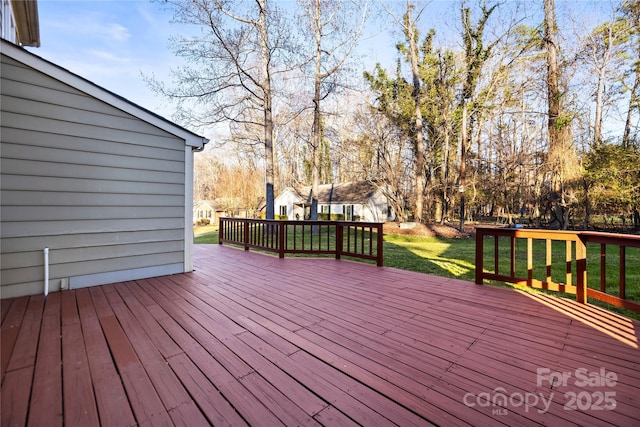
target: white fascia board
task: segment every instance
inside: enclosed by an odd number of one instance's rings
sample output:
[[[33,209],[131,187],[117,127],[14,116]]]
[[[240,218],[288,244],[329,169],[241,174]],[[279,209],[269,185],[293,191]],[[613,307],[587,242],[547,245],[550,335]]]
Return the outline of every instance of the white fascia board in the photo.
[[[116,94],[91,82],[86,79],[17,46],[2,40],[2,54],[22,63],[72,87],[159,128],[185,141],[186,145],[196,150],[202,150],[208,139],[198,135]]]

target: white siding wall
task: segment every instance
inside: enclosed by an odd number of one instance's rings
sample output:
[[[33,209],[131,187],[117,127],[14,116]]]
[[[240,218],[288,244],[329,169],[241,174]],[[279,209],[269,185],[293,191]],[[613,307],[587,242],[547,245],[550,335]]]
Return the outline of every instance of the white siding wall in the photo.
[[[300,203],[299,197],[292,193],[290,190],[286,189],[285,191],[275,198],[274,202],[275,210],[276,214],[280,214],[280,206],[286,206],[288,219],[291,220],[296,220],[295,215],[296,213],[300,214],[300,219],[303,219],[304,213],[302,209],[296,210],[294,204],[296,203]]]
[[[185,212],[192,209],[185,204],[185,144],[183,140],[2,55],[1,76],[0,220],[1,254],[0,290],[2,298],[43,292],[43,247],[50,247],[50,290],[55,291],[68,280],[72,287],[77,287],[185,271]]]

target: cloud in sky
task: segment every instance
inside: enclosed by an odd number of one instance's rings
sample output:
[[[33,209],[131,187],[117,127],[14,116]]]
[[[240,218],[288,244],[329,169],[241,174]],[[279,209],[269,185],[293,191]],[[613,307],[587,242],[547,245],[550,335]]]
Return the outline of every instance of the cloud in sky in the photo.
[[[98,26],[99,32],[103,33],[106,37],[112,40],[126,42],[131,36],[129,30],[125,27],[117,23],[107,23],[102,26]]]
[[[99,40],[102,42],[127,42],[131,37],[131,32],[126,26],[116,21],[108,14],[99,12],[78,10],[77,12],[71,10],[69,14],[57,14],[52,17],[43,16],[41,11],[41,25],[53,29],[60,34],[64,34],[78,38],[83,37],[89,40]]]
[[[176,30],[169,22],[169,18],[158,3],[147,1],[88,1],[40,0],[38,4],[42,47],[38,48],[28,48],[31,52],[57,64],[109,90],[124,96],[135,103],[167,117],[173,113],[167,110],[167,104],[148,88],[141,75],[153,73],[161,78],[169,73],[171,54],[167,47],[170,34]]]
[[[111,51],[98,50],[94,49],[86,52],[95,59],[108,61],[114,63],[120,64],[131,63],[131,58],[127,57],[120,56]]]

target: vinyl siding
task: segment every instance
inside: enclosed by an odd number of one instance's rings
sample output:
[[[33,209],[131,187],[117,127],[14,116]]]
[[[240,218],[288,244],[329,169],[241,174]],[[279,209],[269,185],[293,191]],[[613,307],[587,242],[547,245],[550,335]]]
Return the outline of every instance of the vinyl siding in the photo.
[[[1,87],[0,210],[0,290],[2,298],[43,292],[43,247],[50,247],[50,291],[58,290],[62,283],[77,283],[81,286],[106,283],[112,278],[136,278],[156,272],[167,273],[184,271],[185,247],[185,141],[165,131],[59,81],[3,55],[0,73],[2,77]]]

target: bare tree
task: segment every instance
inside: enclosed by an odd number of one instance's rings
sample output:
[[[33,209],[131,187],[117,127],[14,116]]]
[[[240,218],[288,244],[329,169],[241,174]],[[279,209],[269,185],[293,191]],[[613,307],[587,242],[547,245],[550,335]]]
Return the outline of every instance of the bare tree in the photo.
[[[282,67],[278,68],[281,52],[285,51],[287,31],[276,7],[266,0],[239,1],[223,0],[165,0],[173,9],[175,22],[194,25],[203,30],[196,36],[178,36],[173,39],[173,49],[177,55],[188,60],[189,65],[172,71],[176,82],[171,89],[153,79],[148,79],[152,88],[177,102],[181,120],[192,125],[207,126],[229,123],[232,130],[240,130],[251,135],[251,129],[262,129],[253,142],[263,143],[266,190],[266,217],[274,219],[274,197],[273,108],[274,90],[272,82],[274,73],[282,72]]]
[[[640,112],[640,2],[636,0],[624,0],[622,6],[623,19],[627,21],[631,37],[631,41],[634,45],[631,52],[635,52],[635,60],[632,65],[633,82],[629,88],[630,94],[623,136],[623,144],[628,147],[631,142],[631,137],[632,119],[634,112]]]
[[[603,142],[602,127],[604,116],[604,109],[607,99],[606,87],[614,85],[616,81],[622,81],[623,62],[626,54],[626,43],[629,39],[629,29],[628,22],[624,20],[617,20],[602,23],[586,36],[579,54],[579,59],[591,69],[596,77],[595,106],[595,117],[593,125],[593,145],[597,146]]]
[[[340,86],[339,74],[358,42],[367,16],[368,6],[368,1],[312,0],[297,0],[304,12],[303,16],[312,46],[308,63],[312,65],[313,81],[313,118],[311,144],[312,200],[310,215],[310,220],[317,220],[318,193],[320,182],[320,165],[323,136],[323,115],[321,103]]]

